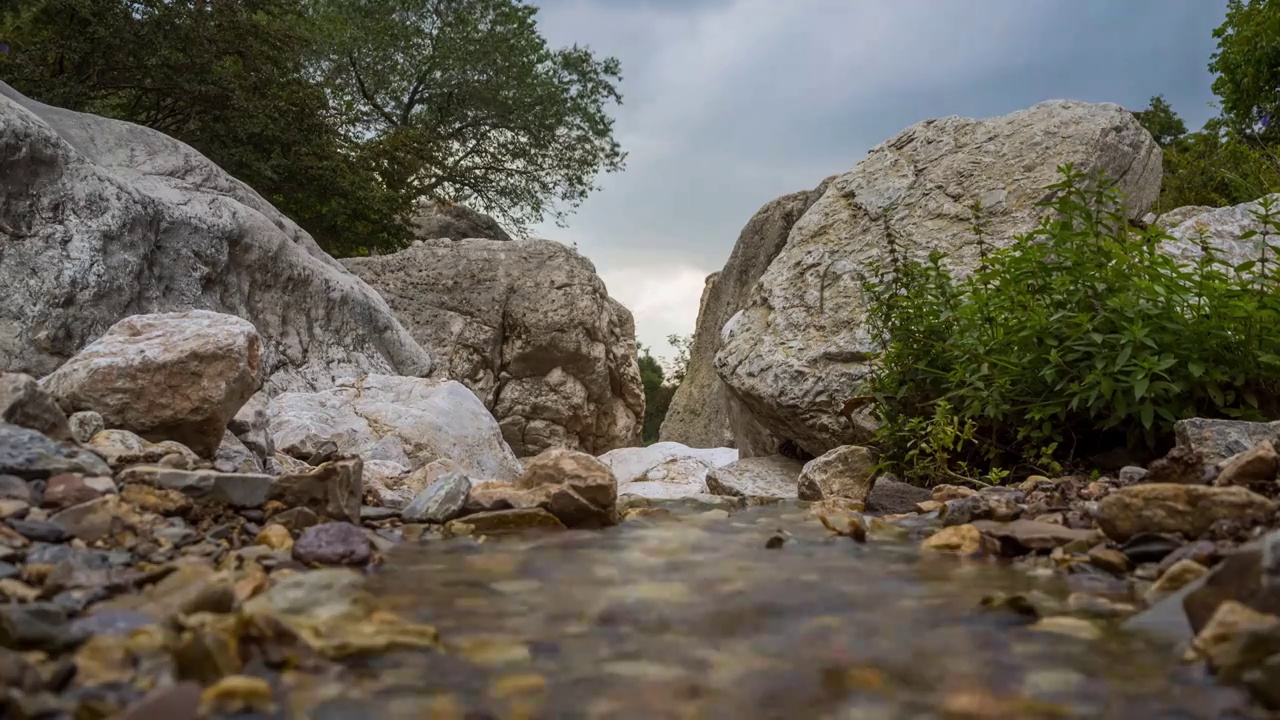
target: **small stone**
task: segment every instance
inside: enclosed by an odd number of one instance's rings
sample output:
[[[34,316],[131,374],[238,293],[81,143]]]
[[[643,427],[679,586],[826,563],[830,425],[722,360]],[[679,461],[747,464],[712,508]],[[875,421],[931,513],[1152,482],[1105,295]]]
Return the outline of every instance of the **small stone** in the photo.
[[[363,492],[362,478],[363,462],[357,457],[348,459],[327,462],[306,472],[279,475],[271,489],[270,499],[281,502],[287,507],[306,507],[328,518],[355,523],[359,523]]]
[[[472,514],[446,524],[446,529],[453,534],[497,534],[530,530],[566,529],[564,525],[558,518],[541,508],[531,508],[490,511]]]
[[[1209,569],[1193,560],[1186,559],[1176,563],[1165,572],[1145,594],[1144,599],[1150,605],[1154,604],[1178,591],[1207,574]]]
[[[876,479],[875,471],[876,457],[871,449],[853,444],[836,448],[805,464],[799,476],[797,493],[800,500],[816,501],[835,498],[845,498],[865,503],[873,490]]]
[[[238,675],[232,675],[221,679],[202,692],[200,699],[200,715],[205,716],[218,716],[242,714],[270,714],[273,709],[271,686],[261,678]]]
[[[1092,564],[1116,575],[1122,575],[1129,571],[1130,565],[1128,557],[1118,550],[1099,545],[1091,549],[1088,553],[1088,558]]]
[[[471,491],[471,482],[463,473],[449,473],[436,481],[416,496],[401,512],[402,519],[407,522],[443,524],[458,517],[462,512]]]
[[[971,523],[984,534],[995,538],[1001,542],[1002,555],[1017,555],[1032,551],[1047,551],[1075,542],[1086,543],[1086,547],[1099,540],[1099,535],[1096,531],[1071,529],[1058,525],[1037,522],[1032,520],[1017,520],[1010,522],[1000,522],[981,520]]]
[[[1183,605],[1194,633],[1201,630],[1223,602],[1230,601],[1238,602],[1263,613],[1280,615],[1280,531],[1274,531],[1229,555],[1207,576],[1199,587],[1185,597]]]
[[[121,715],[119,720],[197,720],[200,712],[201,694],[201,686],[196,682],[185,681],[179,683],[154,689],[141,699],[127,707]]]
[[[1129,616],[1136,612],[1136,608],[1129,604],[1114,602],[1106,598],[1085,593],[1076,592],[1068,596],[1066,607],[1070,613],[1100,619],[1111,619]]]
[[[196,500],[217,502],[233,507],[259,507],[265,503],[272,493],[275,477],[263,474],[224,473],[211,470],[187,471],[152,465],[141,465],[122,471],[119,476],[122,483],[138,483],[180,492]]]
[[[923,541],[921,546],[922,550],[963,555],[997,554],[999,550],[998,544],[992,539],[983,535],[979,529],[970,524],[945,527]]]
[[[1174,534],[1147,532],[1143,532],[1130,537],[1121,545],[1120,549],[1132,563],[1136,565],[1161,562],[1171,554],[1178,551],[1184,544],[1181,536]]]
[[[102,459],[93,453],[67,443],[59,443],[34,430],[0,422],[0,475],[11,475],[30,480],[44,479],[54,475],[70,472],[97,475],[110,474],[110,469]]]
[[[30,603],[22,605],[0,605],[0,646],[14,650],[33,650],[60,651],[74,642],[69,630],[66,611],[51,603]]]
[[[233,609],[235,600],[232,579],[228,573],[216,571],[208,561],[187,559],[175,564],[174,569],[157,582],[143,589],[140,593],[118,597],[98,607],[95,612],[108,609],[118,611],[131,611],[149,615],[158,621],[168,621],[178,616],[196,613],[228,613]]]
[[[1240,603],[1229,600],[1223,602],[1191,643],[1191,650],[1197,656],[1204,659],[1211,669],[1217,673],[1221,681],[1230,683],[1239,682],[1243,673],[1264,658],[1280,653],[1280,617],[1258,612]]]
[[[0,579],[0,594],[12,601],[13,600],[21,602],[32,602],[38,599],[41,595],[41,591],[16,579],[10,578]]]
[[[0,422],[8,423],[37,431],[50,438],[61,441],[71,440],[72,436],[66,416],[52,397],[44,391],[33,377],[22,373],[0,373]]]
[[[19,500],[29,504],[33,498],[27,482],[21,478],[11,475],[0,475],[0,499],[10,499]]]
[[[1181,445],[1172,449],[1166,456],[1151,463],[1147,475],[1143,478],[1143,483],[1168,484],[1198,484],[1206,482],[1206,475],[1211,474],[1212,464],[1200,452]]]
[[[168,468],[179,470],[195,470],[198,464],[194,462],[187,455],[180,453],[167,453],[160,458],[156,463],[159,467]]]
[[[933,501],[941,503],[945,503],[951,500],[960,499],[978,494],[976,490],[965,487],[945,484],[933,487],[932,496]]]
[[[186,516],[193,508],[193,503],[190,497],[178,491],[138,484],[128,484],[121,489],[119,495],[123,501],[138,508],[142,511],[164,516]]]
[[[59,525],[52,522],[10,519],[5,522],[11,528],[25,537],[36,542],[57,543],[64,542],[70,538],[70,534]]]
[[[290,530],[292,534],[298,534],[307,529],[320,523],[320,517],[308,507],[298,507],[285,510],[270,517],[273,522],[283,526]]]
[[[916,512],[923,514],[942,511],[946,507],[944,503],[933,500],[929,500],[918,503],[916,506]]]
[[[367,564],[372,556],[372,548],[369,540],[360,528],[352,524],[344,522],[332,522],[311,527],[303,532],[293,546],[293,558],[299,562],[312,565],[340,565],[361,566]]]
[[[255,536],[255,544],[266,546],[274,550],[288,550],[292,548],[294,544],[293,536],[288,529],[282,525],[273,523],[266,526]]]
[[[360,515],[361,521],[366,523],[375,522],[380,522],[394,518],[399,517],[402,512],[394,508],[384,507],[362,506]]]
[[[1111,539],[1122,542],[1142,532],[1177,533],[1193,539],[1200,538],[1217,520],[1228,519],[1254,524],[1264,524],[1275,511],[1275,502],[1242,487],[1219,487],[1166,483],[1137,485],[1117,490],[1101,500],[1098,506],[1098,524]]]
[[[1272,484],[1276,481],[1277,470],[1280,466],[1280,458],[1271,440],[1263,440],[1249,450],[1234,456],[1221,463],[1214,484],[1221,486],[1239,485],[1244,486],[1263,486]]]
[[[85,486],[96,492],[98,496],[117,493],[118,489],[113,479],[110,477],[102,476],[104,477],[82,477],[82,481]]]
[[[83,475],[68,473],[51,477],[48,481],[41,506],[46,508],[60,509],[96,499],[103,494],[86,485]]]
[[[1221,557],[1216,543],[1206,540],[1185,544],[1159,561],[1160,574],[1167,572],[1170,567],[1182,560],[1192,560],[1206,567],[1213,567]]]
[[[50,518],[50,522],[60,527],[69,534],[87,542],[93,542],[111,533],[126,517],[128,509],[120,500],[120,496],[104,496],[95,500],[70,507],[58,512]]]
[[[1103,638],[1103,631],[1094,623],[1084,619],[1067,616],[1055,616],[1043,618],[1029,627],[1029,629],[1041,632],[1046,632],[1075,638],[1088,641],[1097,640]]]
[[[23,500],[4,499],[0,501],[0,519],[19,518],[26,516],[31,509],[29,504]]]
[[[1040,475],[1032,475],[1018,485],[1018,490],[1022,492],[1027,493],[1047,487],[1051,487],[1057,483],[1050,478]]]
[[[1127,486],[1143,482],[1148,475],[1148,470],[1138,466],[1125,466],[1119,471],[1118,476],[1121,485]]]
[[[68,419],[71,432],[76,441],[82,443],[88,443],[93,436],[105,429],[105,422],[99,413],[92,411],[81,411],[72,414]]]
[[[121,469],[132,465],[157,462],[167,454],[165,449],[130,431],[119,429],[105,429],[90,438],[87,445],[114,469]]]

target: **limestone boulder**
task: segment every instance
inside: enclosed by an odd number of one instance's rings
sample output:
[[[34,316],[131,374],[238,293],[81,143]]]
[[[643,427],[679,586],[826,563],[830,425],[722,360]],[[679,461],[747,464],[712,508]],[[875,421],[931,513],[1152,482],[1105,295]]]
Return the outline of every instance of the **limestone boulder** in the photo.
[[[715,370],[714,359],[722,344],[722,330],[732,317],[746,305],[753,287],[785,245],[792,227],[826,190],[829,179],[816,189],[785,195],[764,205],[743,228],[723,269],[707,278],[700,305],[687,373],[674,395],[660,431],[660,440],[675,442],[698,448],[737,447],[743,458],[775,454],[781,441],[764,429],[726,391]]]
[[[1057,166],[1070,162],[1084,172],[1104,171],[1117,182],[1130,201],[1132,218],[1142,218],[1159,194],[1162,154],[1150,135],[1119,105],[1052,100],[1006,116],[981,120],[953,117],[924,121],[873,149],[853,170],[836,178],[791,229],[784,247],[749,293],[744,309],[729,320],[724,345],[716,356],[716,371],[732,392],[772,434],[792,441],[810,456],[868,439],[875,426],[866,410],[845,413],[846,403],[858,395],[875,350],[864,321],[865,305],[860,282],[867,265],[885,258],[888,234],[895,236],[908,256],[923,259],[933,250],[945,252],[954,271],[960,275],[976,266],[979,251],[973,245],[971,206],[978,200],[984,206],[990,244],[1008,247],[1017,234],[1034,229],[1044,216],[1045,187],[1059,180]]]
[[[1225,419],[1189,418],[1176,422],[1174,429],[1178,447],[1196,456],[1198,462],[1204,465],[1215,465],[1254,448],[1265,440],[1280,445],[1280,421],[1268,422],[1253,422]]]
[[[618,495],[632,495],[656,500],[675,499],[708,494],[707,475],[714,469],[738,461],[738,450],[730,448],[696,449],[674,442],[660,442],[644,447],[621,448],[602,455],[599,459],[610,468],[618,483]]]
[[[1199,538],[1218,521],[1228,520],[1250,525],[1266,523],[1276,510],[1276,505],[1272,500],[1239,486],[1220,487],[1184,484],[1150,483],[1121,488],[1109,494],[1099,502],[1096,517],[1099,526],[1112,541],[1123,542],[1141,533],[1157,533],[1180,534],[1191,539]]]
[[[122,320],[41,381],[43,386],[68,412],[91,411],[99,413],[108,427],[127,430],[153,441],[173,440],[182,443],[203,457],[211,457],[220,445],[229,422],[261,385],[261,340],[252,323],[231,315],[198,310],[185,312],[130,316]]]
[[[324,389],[336,378],[373,372],[421,376],[430,373],[429,356],[399,323],[379,295],[323,252],[310,236],[260,196],[188,146],[161,133],[134,124],[51,107],[26,98],[0,82],[0,235],[8,242],[0,258],[0,282],[6,301],[0,304],[0,369],[44,377],[130,314],[206,309],[238,316],[254,324],[262,339],[261,374],[269,391]]]
[[[820,501],[838,498],[852,500],[865,503],[871,494],[876,482],[875,466],[878,460],[871,449],[861,446],[849,445],[834,449],[804,464],[797,481],[797,493],[800,500]]]
[[[480,480],[513,480],[522,472],[518,460],[503,439],[499,425],[472,392],[458,382],[406,377],[372,375],[358,379],[340,380],[333,389],[311,393],[283,393],[271,399],[267,411],[272,440],[278,451],[304,461],[329,448],[339,455],[357,455],[366,461],[384,461],[401,466],[411,471],[441,458],[451,459],[471,477]]]
[[[519,457],[533,456],[550,447],[565,447],[595,454],[637,443],[645,409],[638,365],[631,313],[611,298],[591,262],[570,248],[549,240],[424,239],[393,255],[343,260],[347,267],[379,291],[422,346],[430,349],[437,361],[436,376],[458,381],[470,388],[498,420],[508,443]]]
[[[748,457],[711,470],[706,475],[707,490],[712,494],[735,497],[782,499],[795,499],[797,495],[797,482],[803,468],[799,461],[783,456]]]
[[[1201,212],[1187,212],[1183,215],[1174,215],[1180,211],[1173,211],[1171,221],[1180,221],[1167,227],[1167,233],[1172,237],[1161,244],[1161,251],[1186,264],[1194,264],[1202,255],[1201,242],[1207,242],[1220,258],[1233,266],[1259,258],[1262,247],[1262,236],[1241,240],[1243,235],[1252,230],[1264,230],[1254,215],[1260,210],[1258,201],[1233,206],[1218,208],[1203,208]],[[1280,201],[1280,193],[1269,197],[1275,201]]]
[[[415,237],[426,239],[450,239],[454,240],[475,239],[485,239],[499,241],[511,241],[511,237],[494,218],[471,209],[463,205],[431,202],[421,207],[411,220]]]

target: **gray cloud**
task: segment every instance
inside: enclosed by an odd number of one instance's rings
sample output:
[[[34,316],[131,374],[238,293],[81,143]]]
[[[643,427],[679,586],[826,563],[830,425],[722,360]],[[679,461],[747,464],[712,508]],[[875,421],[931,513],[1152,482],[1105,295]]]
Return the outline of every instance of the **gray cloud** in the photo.
[[[1053,97],[1116,102],[1136,109],[1161,92],[1193,127],[1211,116],[1211,78],[1206,67],[1214,47],[1212,32],[1225,13],[1223,0],[665,0],[543,0],[539,17],[543,30],[555,45],[579,43],[622,60],[624,104],[616,111],[618,137],[630,154],[627,171],[599,178],[605,189],[591,197],[564,228],[542,227],[539,234],[574,243],[596,263],[614,295],[634,309],[641,340],[662,349],[661,337],[693,329],[702,276],[721,267],[742,225],[761,204],[781,194],[817,185],[825,176],[851,168],[866,151],[916,121],[944,115],[985,116],[1004,114]]]

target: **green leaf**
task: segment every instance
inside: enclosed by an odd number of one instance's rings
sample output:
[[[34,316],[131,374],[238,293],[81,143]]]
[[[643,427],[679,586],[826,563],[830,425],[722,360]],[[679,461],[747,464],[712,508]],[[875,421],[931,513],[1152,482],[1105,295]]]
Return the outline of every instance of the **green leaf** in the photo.
[[[1154,414],[1155,410],[1153,405],[1149,402],[1143,404],[1141,411],[1141,420],[1144,428],[1149,429],[1152,427],[1154,419]]]
[[[1144,376],[1137,381],[1134,385],[1134,400],[1141,400],[1145,394],[1150,383],[1150,377]]]
[[[1192,360],[1187,363],[1187,368],[1193,377],[1199,377],[1203,375],[1205,371],[1205,367],[1203,363],[1197,360]]]

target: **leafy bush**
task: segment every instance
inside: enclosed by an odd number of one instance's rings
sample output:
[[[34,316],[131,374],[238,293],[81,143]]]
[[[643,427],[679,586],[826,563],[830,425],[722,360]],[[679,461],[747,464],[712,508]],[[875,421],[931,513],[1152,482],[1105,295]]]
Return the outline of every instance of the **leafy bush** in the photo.
[[[1262,250],[1259,259],[1231,267],[1202,236],[1196,241],[1202,251],[1196,263],[1184,266],[1157,248],[1168,236],[1160,229],[1140,230],[1130,225],[1114,183],[1063,166],[1061,181],[1050,186],[1049,215],[1040,226],[1001,250],[992,247],[985,236],[980,208],[975,208],[975,239],[981,263],[963,279],[953,279],[944,255],[934,252],[924,262],[907,258],[898,238],[890,237],[887,258],[864,276],[871,332],[883,349],[867,383],[882,422],[878,442],[891,469],[916,481],[963,478],[997,481],[1008,473],[1057,472],[1091,454],[1117,446],[1150,449],[1167,438],[1176,419],[1195,415],[1258,418],[1274,409],[1280,384],[1280,259],[1270,233],[1280,232],[1280,214],[1266,201],[1256,217],[1264,233],[1245,233]]]

